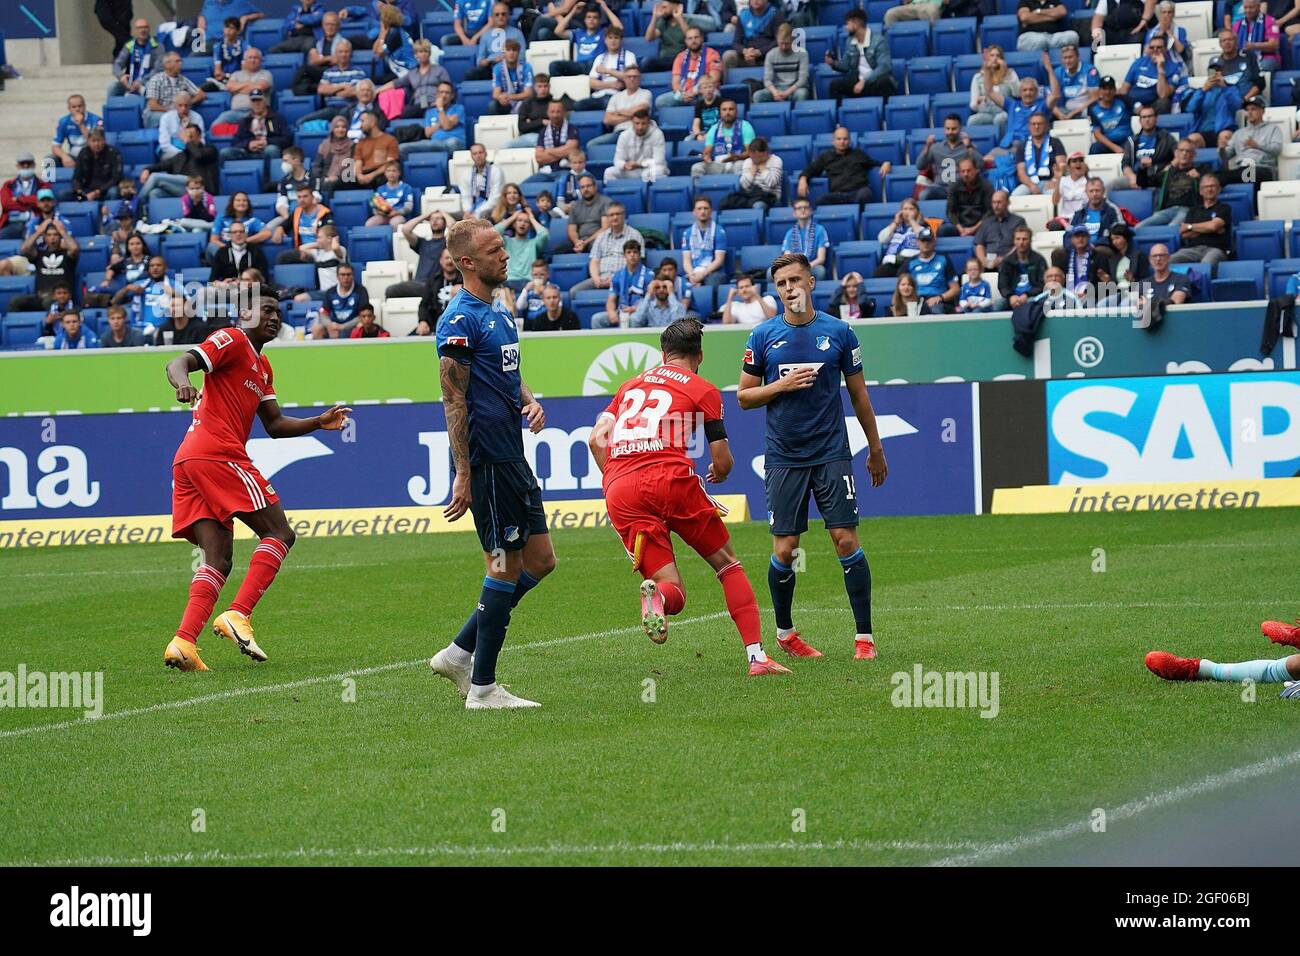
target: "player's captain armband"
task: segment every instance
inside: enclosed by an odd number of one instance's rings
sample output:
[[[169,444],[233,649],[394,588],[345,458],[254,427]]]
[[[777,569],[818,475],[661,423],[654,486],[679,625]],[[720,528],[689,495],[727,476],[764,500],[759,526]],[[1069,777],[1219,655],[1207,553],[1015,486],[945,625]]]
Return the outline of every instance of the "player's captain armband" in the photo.
[[[721,440],[725,440],[727,436],[726,428],[724,422],[720,419],[706,421],[704,424],[704,431],[706,439],[710,443]]]

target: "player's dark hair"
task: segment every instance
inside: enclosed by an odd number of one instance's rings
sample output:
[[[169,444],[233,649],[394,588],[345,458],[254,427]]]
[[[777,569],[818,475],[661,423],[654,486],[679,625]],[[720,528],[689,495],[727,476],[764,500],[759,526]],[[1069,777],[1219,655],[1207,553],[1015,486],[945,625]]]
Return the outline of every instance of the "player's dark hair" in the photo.
[[[792,252],[786,252],[776,257],[771,264],[770,273],[773,279],[779,270],[791,265],[798,265],[807,273],[812,274],[812,267],[807,257],[800,253]]]
[[[661,332],[661,349],[666,358],[677,356],[690,357],[702,354],[702,341],[703,325],[698,320],[686,318],[674,321]]]

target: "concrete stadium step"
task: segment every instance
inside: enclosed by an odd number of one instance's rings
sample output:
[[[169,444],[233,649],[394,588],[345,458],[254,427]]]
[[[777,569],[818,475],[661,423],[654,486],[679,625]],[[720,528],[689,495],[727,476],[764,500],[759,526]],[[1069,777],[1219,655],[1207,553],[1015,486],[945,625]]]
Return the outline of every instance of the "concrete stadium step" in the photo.
[[[16,155],[28,150],[37,158],[38,164],[49,151],[52,135],[57,121],[66,111],[66,99],[74,93],[82,93],[92,111],[101,109],[112,66],[108,63],[60,67],[40,67],[24,71],[21,79],[7,81],[0,95],[0,170],[0,181],[14,176]]]

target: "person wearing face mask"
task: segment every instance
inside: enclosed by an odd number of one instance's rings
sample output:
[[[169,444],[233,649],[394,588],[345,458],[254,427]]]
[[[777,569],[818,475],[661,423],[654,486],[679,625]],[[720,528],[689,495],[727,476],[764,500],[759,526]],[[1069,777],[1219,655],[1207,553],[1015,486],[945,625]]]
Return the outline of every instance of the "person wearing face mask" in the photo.
[[[248,242],[247,228],[244,222],[238,220],[230,224],[230,242],[215,250],[212,259],[211,283],[236,280],[242,271],[249,268],[254,268],[266,275],[270,271],[266,257],[260,246]]]
[[[266,226],[274,233],[289,216],[296,202],[297,189],[301,185],[308,185],[316,195],[318,202],[321,198],[321,179],[307,168],[303,151],[300,146],[292,145],[283,150],[278,166],[281,177],[276,186],[277,197],[275,206],[276,215]]]
[[[35,159],[32,153],[25,151],[16,156],[17,176],[0,185],[0,239],[18,239],[24,236],[28,221],[37,213],[37,195],[41,190],[52,188],[50,184],[37,177]]]

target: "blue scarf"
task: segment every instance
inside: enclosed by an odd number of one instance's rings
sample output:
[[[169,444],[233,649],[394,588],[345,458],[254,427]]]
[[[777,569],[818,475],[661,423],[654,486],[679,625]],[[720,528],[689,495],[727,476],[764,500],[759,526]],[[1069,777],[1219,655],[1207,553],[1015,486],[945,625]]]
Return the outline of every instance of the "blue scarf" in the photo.
[[[501,64],[503,76],[507,87],[506,92],[509,94],[514,94],[522,91],[523,87],[523,62],[516,65],[517,76],[512,74],[510,67],[506,65],[503,59]]]
[[[688,240],[693,266],[697,268],[702,264],[701,259],[707,246],[710,259],[716,248],[716,237],[717,225],[716,220],[711,220],[707,234],[700,228],[698,222],[694,223],[688,232]]]
[[[689,68],[692,54],[688,49],[682,52],[682,66],[680,72],[680,86],[683,92],[693,88],[703,72],[706,60],[707,48],[701,48],[694,69]]]
[[[732,127],[730,138],[730,148],[725,155],[736,155],[744,150],[742,121],[738,116]],[[716,146],[721,136],[723,128],[721,120],[714,127],[715,156],[716,154]]]
[[[1036,182],[1051,178],[1051,148],[1050,135],[1043,140],[1042,153],[1035,149],[1032,138],[1027,139],[1024,149],[1024,159],[1028,176]]]
[[[129,75],[132,82],[142,79],[152,65],[152,57],[154,50],[157,46],[157,41],[151,37],[142,47],[134,40],[130,41],[130,66]]]
[[[817,225],[814,221],[810,223],[806,230],[802,230],[796,223],[792,228],[795,236],[797,250],[810,260],[815,258],[815,246],[817,231]]]

